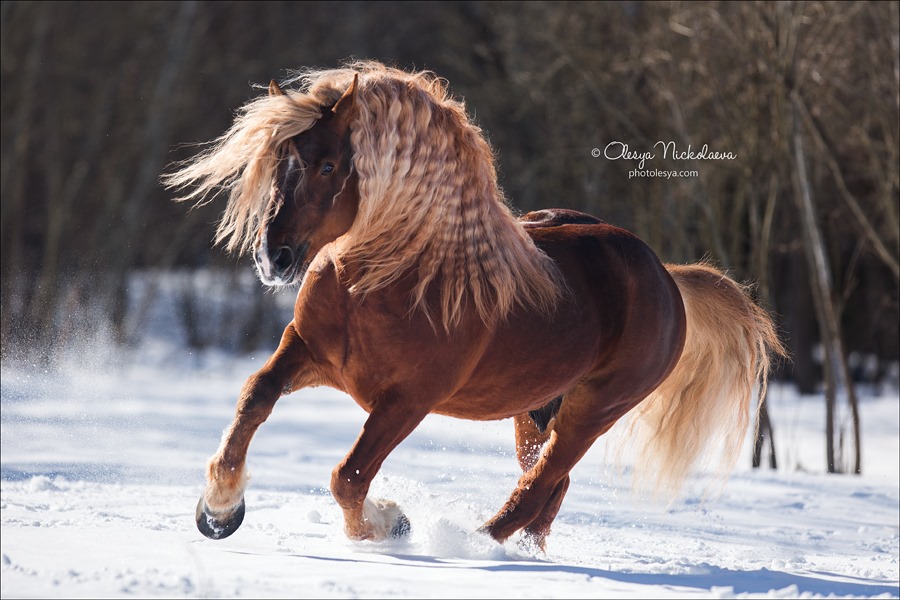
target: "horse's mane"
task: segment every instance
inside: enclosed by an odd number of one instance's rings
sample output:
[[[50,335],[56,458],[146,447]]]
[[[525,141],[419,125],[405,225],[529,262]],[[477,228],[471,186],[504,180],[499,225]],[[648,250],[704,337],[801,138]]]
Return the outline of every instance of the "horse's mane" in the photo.
[[[497,182],[493,154],[480,129],[469,120],[463,104],[450,96],[444,81],[427,72],[409,73],[374,62],[360,62],[341,69],[303,71],[285,83],[300,88],[250,101],[242,108],[232,127],[206,150],[163,179],[167,185],[181,188],[196,183],[196,188],[179,199],[202,203],[221,189],[229,190],[228,204],[217,231],[217,242],[226,242],[226,249],[243,252],[249,249],[265,215],[279,161],[286,155],[282,148],[291,138],[312,127],[324,109],[334,104],[359,74],[351,136],[353,167],[359,176],[359,211],[349,231],[330,249],[338,266],[352,261],[361,268],[350,291],[364,295],[410,274],[416,277],[412,304],[428,312],[426,296],[432,284],[439,285],[440,319],[446,331],[459,322],[469,297],[482,320],[490,325],[505,318],[517,304],[549,313],[556,307],[563,285],[554,262],[537,248],[509,209]]]

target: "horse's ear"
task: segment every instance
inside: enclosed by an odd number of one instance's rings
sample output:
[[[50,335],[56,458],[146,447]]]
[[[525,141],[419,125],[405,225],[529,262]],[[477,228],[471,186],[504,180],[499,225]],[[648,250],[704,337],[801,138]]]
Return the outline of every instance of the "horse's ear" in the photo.
[[[358,73],[354,75],[353,81],[351,84],[336,103],[331,111],[337,114],[351,113],[355,105],[358,88]]]
[[[280,87],[276,81],[272,79],[269,84],[268,89],[269,96],[280,96],[285,95],[284,91]]]

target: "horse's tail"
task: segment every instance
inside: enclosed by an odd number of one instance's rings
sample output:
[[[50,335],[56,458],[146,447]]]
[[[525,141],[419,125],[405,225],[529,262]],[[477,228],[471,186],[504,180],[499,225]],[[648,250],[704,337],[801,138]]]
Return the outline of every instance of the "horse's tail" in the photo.
[[[684,350],[674,369],[659,387],[635,409],[632,425],[644,430],[645,438],[636,452],[635,483],[640,487],[649,488],[657,494],[674,499],[693,466],[717,469],[722,481],[734,467],[745,439],[750,419],[754,388],[758,389],[760,398],[764,398],[772,355],[785,355],[771,318],[749,295],[748,290],[714,267],[702,263],[690,265],[665,265],[681,292],[685,308],[687,328]]]

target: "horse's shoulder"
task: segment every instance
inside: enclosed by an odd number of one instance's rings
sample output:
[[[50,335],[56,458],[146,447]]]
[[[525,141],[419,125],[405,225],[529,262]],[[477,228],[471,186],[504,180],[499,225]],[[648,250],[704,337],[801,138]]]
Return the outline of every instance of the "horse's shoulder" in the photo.
[[[325,307],[342,303],[342,297],[347,293],[346,286],[342,285],[339,269],[332,256],[324,252],[320,252],[308,266],[301,283],[296,300],[297,308],[302,308],[303,312],[317,314],[322,311],[329,312]]]

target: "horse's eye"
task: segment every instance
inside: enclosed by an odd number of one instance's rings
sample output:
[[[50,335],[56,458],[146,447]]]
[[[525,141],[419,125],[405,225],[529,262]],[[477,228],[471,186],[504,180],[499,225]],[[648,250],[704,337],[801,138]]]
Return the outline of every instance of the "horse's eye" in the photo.
[[[322,167],[321,172],[323,175],[327,175],[334,171],[334,164],[330,162],[326,162]]]

